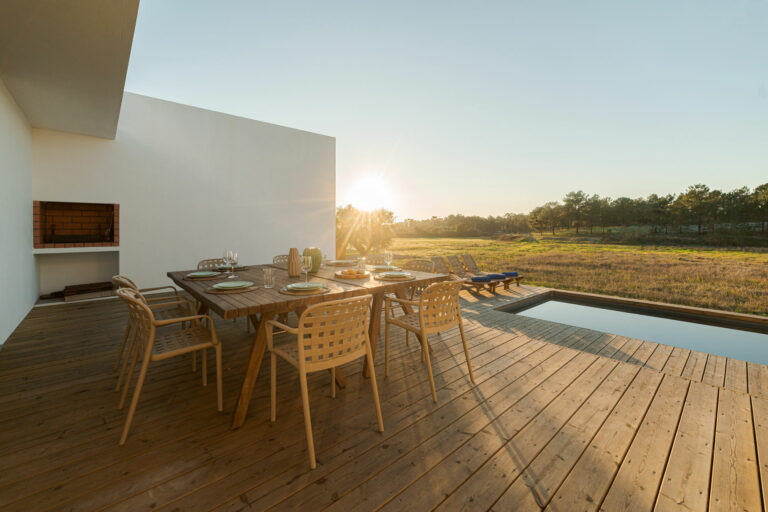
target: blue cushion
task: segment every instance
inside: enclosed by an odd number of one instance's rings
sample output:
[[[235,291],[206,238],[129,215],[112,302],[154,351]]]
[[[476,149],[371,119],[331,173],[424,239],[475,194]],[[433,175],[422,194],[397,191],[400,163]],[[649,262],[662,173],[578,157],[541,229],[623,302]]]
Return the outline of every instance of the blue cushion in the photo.
[[[472,282],[490,282],[490,277],[481,276],[479,277],[473,277],[471,278]]]
[[[518,277],[518,272],[504,272],[503,274],[508,277]]]
[[[504,279],[506,276],[503,274],[487,274],[487,277],[491,279]]]

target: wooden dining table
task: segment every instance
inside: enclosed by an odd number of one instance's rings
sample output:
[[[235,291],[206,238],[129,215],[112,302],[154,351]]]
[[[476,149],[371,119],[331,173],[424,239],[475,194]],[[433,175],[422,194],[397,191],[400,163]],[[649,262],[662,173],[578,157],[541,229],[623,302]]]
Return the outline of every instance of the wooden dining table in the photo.
[[[317,273],[309,273],[309,281],[324,283],[328,291],[324,294],[296,296],[283,294],[280,290],[288,284],[303,281],[305,276],[289,277],[285,267],[268,264],[261,264],[235,270],[238,280],[255,282],[255,288],[243,293],[215,294],[209,292],[213,284],[227,280],[225,275],[213,280],[195,280],[185,278],[192,270],[167,272],[169,278],[198,302],[198,314],[206,314],[211,311],[225,319],[247,317],[254,327],[256,332],[232,423],[233,430],[244,424],[255,384],[266,348],[266,336],[267,322],[278,315],[293,312],[300,316],[307,307],[322,302],[371,294],[373,298],[369,331],[372,351],[375,355],[380,328],[383,302],[385,294],[393,294],[401,298],[407,298],[408,289],[415,286],[424,286],[449,279],[447,275],[413,271],[408,271],[415,279],[403,281],[381,281],[374,278],[374,274],[365,279],[344,279],[335,275],[342,267],[322,266]],[[275,280],[274,287],[269,289],[263,287],[265,267],[273,269]],[[344,387],[344,374],[337,368],[335,381],[340,387]],[[368,367],[364,364],[363,374],[368,377]],[[410,306],[404,305],[406,312],[412,312]]]

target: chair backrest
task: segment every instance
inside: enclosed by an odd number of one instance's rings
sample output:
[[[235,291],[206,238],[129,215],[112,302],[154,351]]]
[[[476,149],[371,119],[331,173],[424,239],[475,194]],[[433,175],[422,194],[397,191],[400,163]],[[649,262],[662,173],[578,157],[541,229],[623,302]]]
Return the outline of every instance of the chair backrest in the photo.
[[[315,371],[337,366],[356,359],[366,354],[366,345],[370,315],[371,295],[326,302],[311,306],[300,316],[298,328],[298,352],[299,364],[304,366],[306,371]]]
[[[432,273],[434,272],[434,264],[431,260],[418,259],[409,261],[402,267],[406,270],[410,270]]]
[[[465,277],[469,275],[468,274],[458,256],[456,255],[451,255],[446,257],[449,264],[453,273],[461,277]]]
[[[198,262],[197,266],[197,270],[214,270],[219,267],[225,265],[224,259],[220,258],[212,258],[208,259],[205,259]]]
[[[427,287],[421,294],[419,308],[419,315],[422,331],[427,334],[444,331],[458,325],[461,320],[459,300],[459,292],[462,286],[460,282],[450,281],[434,283]]]
[[[138,288],[136,284],[129,278],[125,276],[119,275],[114,275],[111,279],[113,286],[116,290],[122,288],[126,288],[134,290],[138,292]]]
[[[482,273],[478,266],[472,255],[468,253],[461,255],[461,257],[467,270],[472,273]]]
[[[450,274],[450,269],[447,264],[444,258],[440,256],[435,256],[430,259],[434,265],[434,272],[441,274]]]
[[[366,257],[366,260],[367,264],[374,265],[382,265],[386,264],[384,255],[380,254],[371,254]]]
[[[273,258],[273,265],[288,268],[289,256],[288,254],[281,254],[283,255],[278,255]]]
[[[136,341],[147,354],[151,353],[151,346],[154,336],[154,316],[151,310],[145,302],[143,297],[138,291],[128,288],[119,288],[116,293],[126,304],[129,310],[131,323],[135,331]]]

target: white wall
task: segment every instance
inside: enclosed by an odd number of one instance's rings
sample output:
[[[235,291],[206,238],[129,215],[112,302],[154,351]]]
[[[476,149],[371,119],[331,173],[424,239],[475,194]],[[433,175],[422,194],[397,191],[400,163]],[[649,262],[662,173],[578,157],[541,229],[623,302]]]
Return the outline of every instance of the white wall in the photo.
[[[32,256],[32,184],[30,138],[31,130],[26,118],[0,79],[0,291],[0,345],[4,342],[33,305],[37,297],[37,287],[34,260]]]
[[[134,279],[141,287],[167,284],[166,271],[194,268],[199,259],[220,256],[225,247],[239,251],[242,263],[266,262],[291,247],[317,246],[332,255],[335,232],[335,138],[126,93],[123,101],[116,139],[110,140],[38,129],[32,129],[34,200],[120,203],[120,272]]]

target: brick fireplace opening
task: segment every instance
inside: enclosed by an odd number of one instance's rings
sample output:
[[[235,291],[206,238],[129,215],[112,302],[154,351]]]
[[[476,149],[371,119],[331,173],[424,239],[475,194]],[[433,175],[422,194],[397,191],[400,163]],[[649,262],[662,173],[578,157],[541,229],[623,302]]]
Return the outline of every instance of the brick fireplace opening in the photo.
[[[33,238],[34,248],[102,247],[119,245],[119,204],[81,203],[42,201],[33,201]]]

